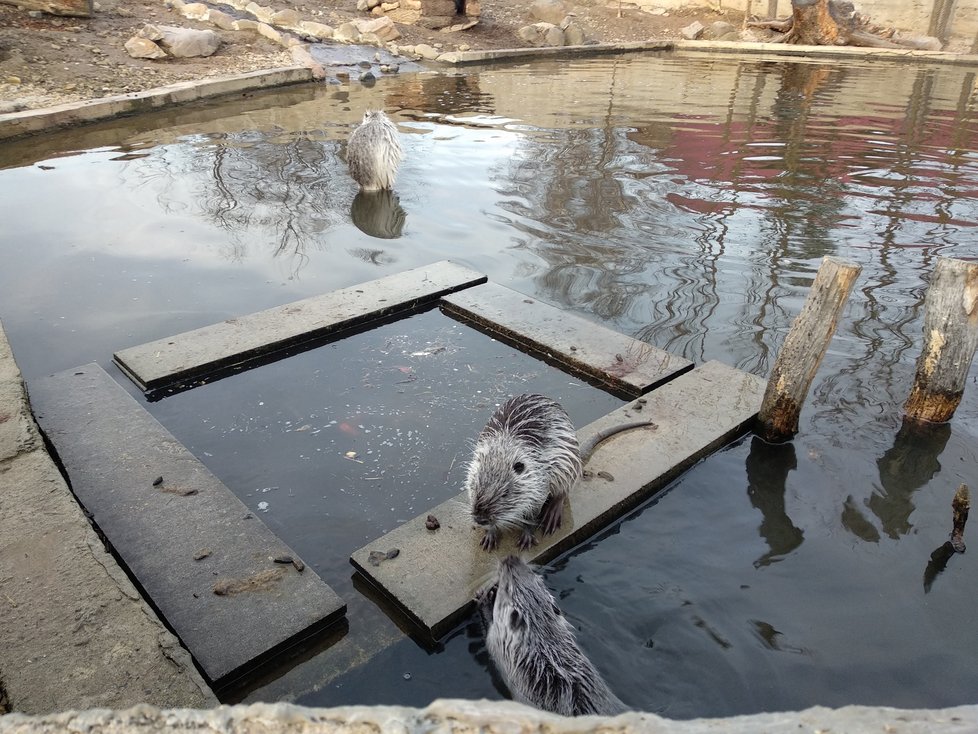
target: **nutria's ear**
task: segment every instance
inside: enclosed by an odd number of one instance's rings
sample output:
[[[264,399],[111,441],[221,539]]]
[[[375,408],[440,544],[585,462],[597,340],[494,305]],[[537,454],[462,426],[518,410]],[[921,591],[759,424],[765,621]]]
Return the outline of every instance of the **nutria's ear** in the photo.
[[[525,628],[526,624],[524,620],[517,610],[512,610],[510,616],[510,624],[514,629],[521,630]]]

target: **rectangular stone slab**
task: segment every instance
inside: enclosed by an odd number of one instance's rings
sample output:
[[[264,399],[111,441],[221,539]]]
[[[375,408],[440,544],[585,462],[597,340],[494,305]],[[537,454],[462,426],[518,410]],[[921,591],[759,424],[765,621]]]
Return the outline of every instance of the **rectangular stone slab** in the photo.
[[[287,555],[299,562],[297,554],[281,541],[222,483],[100,367],[93,363],[31,382],[30,397],[35,414],[69,476],[72,490],[149,598],[216,687],[231,682],[293,642],[343,619],[345,602],[308,567],[272,561]]]
[[[487,283],[465,291],[443,296],[440,304],[449,314],[496,334],[528,351],[574,372],[586,375],[627,396],[636,397],[691,369],[694,365],[690,361],[519,293],[498,284]]]
[[[542,537],[537,533],[540,543],[522,556],[542,564],[573,548],[617,520],[669,483],[695,462],[744,432],[759,410],[765,386],[763,379],[712,360],[579,430],[581,443],[609,426],[642,419],[652,420],[656,427],[633,429],[613,436],[599,444],[585,468],[589,476],[575,487],[565,507],[562,527],[554,535]],[[482,529],[474,528],[468,513],[468,500],[464,492],[430,510],[441,526],[435,531],[425,528],[426,512],[355,552],[350,560],[365,578],[407,613],[427,633],[437,640],[470,614],[472,597],[493,573],[498,559],[517,551],[517,532],[505,532],[500,548],[490,554],[481,548]],[[385,553],[395,548],[400,552],[393,558],[371,564],[370,551]]]
[[[114,356],[115,363],[145,391],[152,391],[168,385],[203,376],[264,355],[328,336],[359,325],[435,302],[440,296],[486,281],[486,276],[448,261],[440,261],[429,265],[219,323],[119,351]]]

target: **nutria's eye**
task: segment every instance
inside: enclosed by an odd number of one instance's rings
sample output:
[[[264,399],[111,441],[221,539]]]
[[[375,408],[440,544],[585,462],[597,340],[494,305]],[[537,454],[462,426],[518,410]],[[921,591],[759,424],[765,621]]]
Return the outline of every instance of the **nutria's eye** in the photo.
[[[513,464],[513,468],[514,472],[518,474],[522,474],[525,469],[525,465],[522,461],[518,461]]]

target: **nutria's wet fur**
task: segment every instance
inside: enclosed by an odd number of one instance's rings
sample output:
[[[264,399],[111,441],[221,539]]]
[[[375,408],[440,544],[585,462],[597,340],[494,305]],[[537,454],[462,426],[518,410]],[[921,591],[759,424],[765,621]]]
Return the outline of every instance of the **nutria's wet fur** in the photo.
[[[611,691],[596,668],[578,647],[571,624],[564,617],[541,577],[519,558],[511,556],[500,562],[497,580],[478,594],[476,601],[484,628],[486,643],[491,659],[503,678],[514,700],[551,712],[567,716],[588,715],[616,715],[629,709]]]
[[[481,543],[484,549],[493,551],[498,545],[501,533],[505,528],[521,528],[519,546],[523,551],[536,543],[533,532],[538,525],[546,535],[554,533],[562,524],[564,499],[582,476],[583,468],[597,444],[611,436],[632,428],[654,426],[650,421],[638,421],[609,427],[593,436],[583,447],[579,445],[576,431],[568,415],[558,402],[538,394],[523,394],[510,399],[496,410],[477,439],[467,471],[466,489],[474,522],[486,531]]]
[[[351,175],[364,192],[392,189],[403,154],[396,127],[383,111],[368,111],[364,113],[362,121],[350,136],[347,147],[347,159]]]
[[[510,399],[496,410],[477,439],[467,473],[466,484],[473,520],[486,531],[481,544],[488,551],[498,546],[501,530],[508,528],[521,528],[520,547],[525,549],[534,544],[533,530],[539,524],[545,533],[553,533],[561,524],[564,497],[582,475],[583,466],[576,432],[568,415],[558,403],[547,397],[535,394],[523,394]]]

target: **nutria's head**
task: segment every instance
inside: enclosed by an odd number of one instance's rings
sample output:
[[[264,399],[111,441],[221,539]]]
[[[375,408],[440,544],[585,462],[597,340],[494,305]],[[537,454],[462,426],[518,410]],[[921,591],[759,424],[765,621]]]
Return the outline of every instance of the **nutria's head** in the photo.
[[[545,502],[549,493],[550,476],[545,466],[541,464],[536,451],[505,433],[491,433],[482,435],[476,444],[467,472],[466,485],[473,521],[481,527],[514,527],[533,519]]]

